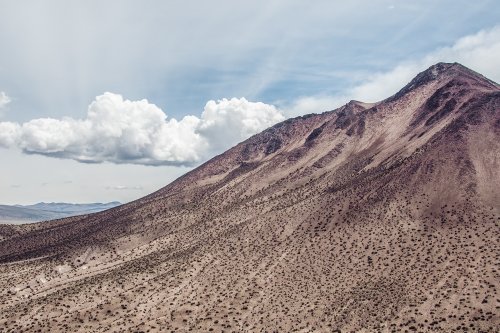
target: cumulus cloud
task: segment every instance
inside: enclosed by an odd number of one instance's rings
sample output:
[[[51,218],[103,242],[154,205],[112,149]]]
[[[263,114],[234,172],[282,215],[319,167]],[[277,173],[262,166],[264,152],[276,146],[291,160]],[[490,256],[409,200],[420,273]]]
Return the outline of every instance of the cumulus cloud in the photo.
[[[287,107],[286,115],[291,116],[334,109],[353,99],[368,102],[376,102],[384,99],[395,93],[421,71],[438,62],[458,62],[478,72],[495,81],[500,82],[500,36],[500,25],[490,29],[482,30],[477,33],[460,38],[453,45],[435,50],[420,59],[409,60],[399,64],[389,71],[385,72],[375,73],[367,77],[364,81],[340,94],[332,96],[315,96],[299,98]]]
[[[7,122],[0,122],[0,147],[9,147],[15,144],[20,133],[20,127],[17,123]]]
[[[285,119],[282,113],[273,106],[261,102],[253,103],[249,102],[244,98],[238,99],[234,98],[230,99],[223,99],[217,102],[212,100],[207,102],[197,127],[196,132],[208,139],[212,149],[220,151],[228,147],[228,142],[233,144],[241,141]]]
[[[120,95],[107,92],[97,98],[90,104],[86,119],[66,118],[62,119],[40,118],[21,124],[10,122],[0,122],[0,147],[20,147],[25,153],[72,159],[80,162],[93,163],[107,162],[153,165],[191,165],[209,157],[284,119],[282,113],[273,106],[262,103],[249,102],[245,98],[215,101],[208,101],[200,117],[189,115],[180,120],[169,119],[161,109],[145,100],[135,101],[126,100]]]

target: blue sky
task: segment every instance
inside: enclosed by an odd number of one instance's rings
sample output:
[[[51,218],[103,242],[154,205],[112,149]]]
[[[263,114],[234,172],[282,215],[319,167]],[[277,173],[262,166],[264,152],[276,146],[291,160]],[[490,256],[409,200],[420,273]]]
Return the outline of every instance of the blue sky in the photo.
[[[352,98],[374,101],[388,97],[419,71],[438,61],[459,61],[499,82],[500,78],[499,30],[500,2],[491,0],[463,1],[222,1],[0,1],[0,131],[1,166],[0,203],[30,203],[38,201],[128,201],[157,189],[204,160],[285,117],[333,109]],[[57,179],[62,172],[66,180]],[[112,123],[122,123],[118,129]],[[223,131],[230,126],[235,131]]]

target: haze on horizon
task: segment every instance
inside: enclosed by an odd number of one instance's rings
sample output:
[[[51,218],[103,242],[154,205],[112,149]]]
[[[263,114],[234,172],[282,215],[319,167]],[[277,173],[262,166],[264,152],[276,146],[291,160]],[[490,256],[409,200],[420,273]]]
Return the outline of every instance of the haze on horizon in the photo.
[[[500,81],[500,4],[495,1],[419,1],[362,1],[344,2],[320,1],[313,5],[297,1],[236,3],[229,1],[175,3],[171,2],[89,1],[0,2],[0,38],[3,50],[0,54],[0,146],[1,162],[0,204],[27,204],[43,201],[89,202],[130,201],[156,190],[214,155],[280,121],[293,116],[334,109],[352,99],[374,102],[390,96],[420,71],[439,61],[459,62],[496,81]]]

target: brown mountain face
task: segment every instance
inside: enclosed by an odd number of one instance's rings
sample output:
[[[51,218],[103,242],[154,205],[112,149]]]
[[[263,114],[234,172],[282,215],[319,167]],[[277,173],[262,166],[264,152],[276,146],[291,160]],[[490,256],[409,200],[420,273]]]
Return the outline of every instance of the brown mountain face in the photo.
[[[438,63],[420,74],[394,96],[375,104],[352,101],[337,110],[287,120],[268,129],[216,157],[157,192],[135,202],[97,214],[23,226],[0,226],[0,331],[83,332],[159,331],[270,332],[416,332],[439,331],[500,332],[499,302],[500,148],[500,86],[459,64]]]

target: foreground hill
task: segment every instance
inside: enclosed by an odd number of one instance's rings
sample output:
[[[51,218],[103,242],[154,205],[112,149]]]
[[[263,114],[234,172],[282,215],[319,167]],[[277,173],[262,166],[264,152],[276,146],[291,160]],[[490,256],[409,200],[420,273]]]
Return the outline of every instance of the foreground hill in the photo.
[[[287,120],[249,139],[143,199],[98,214],[24,226],[4,226],[0,231],[0,332],[39,331],[119,332],[123,331],[308,332],[360,331],[365,332],[448,332],[461,331],[498,332],[500,328],[499,308],[500,140],[500,86],[459,64],[440,63],[421,73],[397,94],[375,105],[352,101],[338,110]]]
[[[0,223],[29,223],[61,218],[78,215],[90,214],[115,207],[122,203],[117,202],[81,204],[63,203],[46,203],[42,202],[31,205],[0,205]]]

